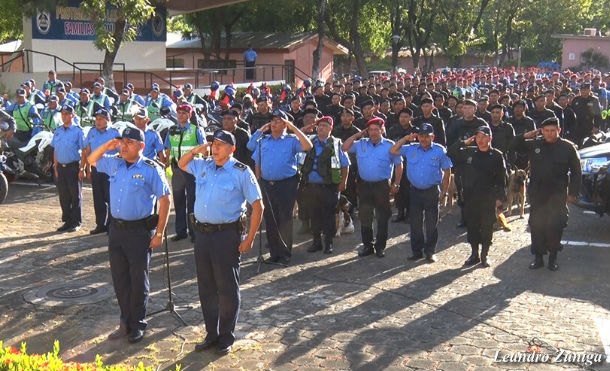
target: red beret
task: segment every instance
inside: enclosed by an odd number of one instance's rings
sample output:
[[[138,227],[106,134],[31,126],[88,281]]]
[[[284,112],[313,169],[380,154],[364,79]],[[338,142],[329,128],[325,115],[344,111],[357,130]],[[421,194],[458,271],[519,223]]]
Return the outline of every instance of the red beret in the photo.
[[[373,117],[373,118],[369,120],[366,124],[367,129],[369,126],[374,124],[379,126],[382,127],[385,125],[385,121],[382,118],[378,117]]]
[[[316,124],[323,121],[329,123],[331,127],[331,129],[334,125],[334,121],[332,117],[330,116],[325,116],[321,117],[316,120]]]
[[[192,114],[193,108],[190,104],[186,103],[182,103],[177,106],[176,111],[186,111]]]

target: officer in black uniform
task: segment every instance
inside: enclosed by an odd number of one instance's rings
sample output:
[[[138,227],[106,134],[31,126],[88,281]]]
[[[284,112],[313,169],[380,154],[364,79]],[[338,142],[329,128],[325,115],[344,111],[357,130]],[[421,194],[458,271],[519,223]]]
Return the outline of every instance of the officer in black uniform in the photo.
[[[536,124],[536,127],[540,127],[541,123],[548,118],[555,117],[554,112],[546,108],[546,98],[543,94],[535,97],[534,102],[534,109],[528,112],[528,116],[532,118]]]
[[[584,138],[588,137],[591,133],[594,123],[599,127],[601,122],[601,107],[598,98],[591,94],[591,88],[590,83],[583,83],[580,88],[580,95],[576,97],[572,100],[572,107],[576,115],[577,123],[575,137],[577,146],[582,146]]]
[[[467,239],[471,246],[471,256],[465,261],[466,266],[474,265],[480,262],[483,267],[489,267],[488,255],[489,249],[492,243],[493,225],[495,221],[495,210],[501,206],[506,197],[506,171],[504,158],[500,151],[491,147],[492,132],[488,126],[480,126],[477,131],[476,135],[465,140],[456,142],[449,148],[448,154],[456,165],[460,163],[462,172],[462,182],[464,202],[464,213],[467,229]],[[479,245],[481,245],[481,253],[479,258]],[[474,142],[477,146],[471,146]]]
[[[491,119],[490,126],[493,139],[493,147],[503,153],[504,158],[508,161],[508,155],[510,146],[515,135],[514,130],[511,124],[506,122],[503,119],[504,113],[504,109],[500,104],[495,104],[489,108]]]
[[[212,145],[199,146],[184,155],[177,164],[182,170],[195,176],[197,185],[195,210],[193,223],[196,229],[195,248],[194,252],[197,271],[198,289],[207,335],[204,341],[196,345],[195,350],[200,351],[214,347],[219,355],[228,354],[235,340],[234,331],[238,315],[240,302],[239,282],[240,262],[240,254],[251,250],[262,216],[263,209],[261,192],[252,170],[242,163],[233,158],[236,141],[234,136],[227,131],[220,130],[215,133]],[[242,239],[245,229],[246,202],[252,206],[250,225],[246,236]],[[203,154],[205,158],[194,158],[198,154]]]
[[[329,116],[324,116],[316,121],[317,136],[310,138],[314,147],[306,153],[301,170],[301,184],[304,188],[304,192],[311,219],[311,229],[313,237],[313,244],[308,248],[307,252],[315,252],[323,249],[325,254],[331,254],[333,250],[333,238],[336,232],[335,219],[335,211],[339,197],[339,193],[346,189],[349,164],[349,160],[346,153],[340,149],[342,144],[341,140],[330,135],[333,128],[334,120]],[[322,246],[321,232],[324,232],[324,246]]]
[[[353,218],[353,213],[358,204],[357,189],[358,172],[356,158],[356,154],[348,154],[350,162],[348,177],[346,188],[343,194],[351,204],[350,208],[350,212]],[[353,135],[361,131],[353,125],[355,118],[354,110],[345,107],[341,113],[341,120],[340,125],[336,125],[333,130],[332,135],[337,138],[341,139],[343,142]]]
[[[515,137],[513,147],[518,150],[526,152],[529,156],[531,166],[528,193],[528,198],[531,206],[529,222],[531,237],[531,252],[536,257],[530,265],[531,270],[544,266],[543,256],[549,251],[548,268],[553,271],[558,270],[557,257],[558,252],[562,249],[561,240],[562,234],[568,220],[568,213],[567,202],[574,202],[579,192],[582,176],[579,155],[573,143],[559,137],[561,131],[558,118],[553,117],[542,122],[541,128]],[[542,138],[535,138],[542,132]]]
[[[252,133],[259,129],[264,125],[270,122],[272,118],[272,114],[271,114],[267,96],[266,95],[262,95],[256,98],[257,108],[256,106],[257,111],[246,120]]]
[[[446,146],[447,142],[446,140],[445,125],[444,121],[439,117],[433,115],[433,111],[434,107],[432,98],[426,97],[421,100],[421,105],[422,115],[417,117],[413,121],[413,126],[419,127],[423,123],[429,123],[433,126],[434,130],[434,142],[442,145]]]
[[[235,138],[235,151],[233,155],[235,159],[247,165],[252,169],[254,169],[254,163],[251,157],[251,152],[247,149],[247,144],[250,138],[250,133],[238,126],[238,113],[234,110],[225,110],[222,114],[222,129],[233,134]]]
[[[120,139],[112,139],[97,148],[88,156],[87,161],[99,171],[110,175],[110,196],[111,220],[109,232],[109,260],[114,288],[121,312],[119,329],[109,335],[109,339],[116,339],[126,336],[131,344],[142,340],[146,326],[146,307],[150,290],[149,281],[149,266],[152,250],[161,246],[169,215],[170,201],[169,197],[170,189],[162,168],[152,160],[142,157],[145,144],[145,133],[133,125],[124,128]],[[115,150],[120,147],[120,157],[105,155],[106,152]],[[158,216],[155,212],[155,204],[158,204]]]

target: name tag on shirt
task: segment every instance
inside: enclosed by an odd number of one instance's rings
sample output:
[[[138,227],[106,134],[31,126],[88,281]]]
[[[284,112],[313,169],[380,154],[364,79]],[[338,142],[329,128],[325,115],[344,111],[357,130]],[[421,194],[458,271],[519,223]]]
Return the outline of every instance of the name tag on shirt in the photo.
[[[135,174],[131,176],[133,177],[131,178],[135,179],[139,179],[143,180],[144,178],[144,176],[140,174]]]

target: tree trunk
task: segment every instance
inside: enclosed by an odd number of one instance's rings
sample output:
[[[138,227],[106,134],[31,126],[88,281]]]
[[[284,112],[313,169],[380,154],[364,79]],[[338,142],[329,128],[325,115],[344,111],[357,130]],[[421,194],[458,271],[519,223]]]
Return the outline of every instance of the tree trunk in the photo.
[[[354,47],[352,53],[354,54],[360,75],[364,77],[367,76],[367,71],[363,48],[362,48],[360,36],[358,29],[359,14],[360,8],[360,0],[352,0],[352,10],[350,26],[350,37],[353,41],[353,45]]]
[[[318,43],[317,47],[313,53],[312,78],[316,79],[320,77],[320,63],[322,55],[323,49],[324,38],[325,30],[325,25],[324,21],[325,17],[327,0],[320,0],[317,21]]]
[[[116,56],[121,45],[123,39],[126,21],[120,18],[116,21],[113,35],[114,41],[113,45],[112,50],[105,49],[104,59],[102,67],[102,76],[105,80],[106,86],[114,90],[115,90],[114,78],[113,73],[113,67]]]

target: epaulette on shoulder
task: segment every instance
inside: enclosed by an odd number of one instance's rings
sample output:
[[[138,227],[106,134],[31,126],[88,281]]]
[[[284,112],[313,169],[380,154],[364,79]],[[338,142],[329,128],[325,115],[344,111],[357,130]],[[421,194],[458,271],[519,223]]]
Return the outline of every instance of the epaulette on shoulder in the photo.
[[[121,159],[122,159],[122,155],[121,157],[120,153],[115,153],[117,154],[111,155],[112,158]]]
[[[295,134],[291,133],[289,133],[286,135],[287,137],[298,138]]]
[[[144,157],[143,162],[146,164],[151,167],[156,168],[158,165],[155,161]]]
[[[237,160],[234,164],[234,167],[242,171],[245,171],[248,167],[248,166],[238,161]]]

